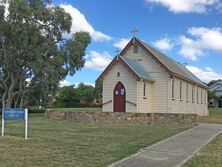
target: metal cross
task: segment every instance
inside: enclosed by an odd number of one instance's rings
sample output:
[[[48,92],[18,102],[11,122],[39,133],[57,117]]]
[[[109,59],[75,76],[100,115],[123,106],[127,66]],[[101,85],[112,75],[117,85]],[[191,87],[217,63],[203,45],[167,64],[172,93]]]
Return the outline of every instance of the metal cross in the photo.
[[[119,54],[121,50],[118,48],[117,48],[115,52],[116,52],[116,55],[120,55]]]
[[[132,31],[131,29],[131,33],[133,37],[135,37],[137,32],[139,31],[135,28],[134,27]]]

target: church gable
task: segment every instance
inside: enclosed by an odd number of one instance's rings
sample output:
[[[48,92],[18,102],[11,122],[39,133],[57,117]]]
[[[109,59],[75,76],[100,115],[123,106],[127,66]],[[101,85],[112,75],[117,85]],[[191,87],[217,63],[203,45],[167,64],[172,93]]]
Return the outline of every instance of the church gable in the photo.
[[[137,62],[138,63],[144,68],[155,78],[163,77],[164,76],[169,77],[170,72],[165,68],[164,68],[162,64],[161,64],[144,48],[137,42],[134,44],[130,42],[132,44],[128,46],[126,46],[126,48],[120,53],[122,57],[126,57]]]
[[[144,80],[150,82],[154,82],[154,80],[153,78],[145,68],[135,60],[120,56],[116,56],[113,60],[104,71],[97,80],[97,82],[103,79],[110,71],[116,64],[119,64],[124,67],[126,71],[138,81],[140,80]]]
[[[150,72],[154,69],[157,70],[155,67],[161,67],[161,71],[163,71],[167,72],[170,76],[174,76],[174,75],[182,79],[192,83],[197,84],[204,88],[208,87],[198,78],[182,65],[174,61],[174,60],[160,52],[159,51],[134,37],[121,52],[120,55],[129,57],[130,58],[136,60],[142,65]],[[152,62],[147,63],[149,64],[155,64],[153,67],[155,68],[149,68],[149,66],[146,67],[147,64],[146,60],[143,61],[147,56],[152,58]]]

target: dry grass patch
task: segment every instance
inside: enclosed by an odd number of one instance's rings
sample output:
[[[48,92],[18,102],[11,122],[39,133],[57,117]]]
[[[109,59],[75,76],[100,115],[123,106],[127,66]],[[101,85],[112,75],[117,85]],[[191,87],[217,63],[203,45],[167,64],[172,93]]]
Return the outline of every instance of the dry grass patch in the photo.
[[[141,148],[143,148],[189,128],[190,127],[184,126],[158,125],[153,126],[147,125],[123,125],[91,124],[79,124],[70,122],[50,120],[44,119],[43,114],[30,114],[29,140],[25,141],[23,138],[23,122],[6,122],[6,137],[0,137],[0,167],[17,166],[25,167],[23,166],[65,166],[88,167],[104,167],[127,156],[136,152]]]
[[[189,161],[182,167],[222,167],[222,134],[218,136],[211,142],[211,143],[206,146]],[[210,114],[211,115],[201,118],[201,122],[206,123],[217,123],[221,124],[222,122],[222,109],[215,109],[211,108],[210,110],[209,108]]]

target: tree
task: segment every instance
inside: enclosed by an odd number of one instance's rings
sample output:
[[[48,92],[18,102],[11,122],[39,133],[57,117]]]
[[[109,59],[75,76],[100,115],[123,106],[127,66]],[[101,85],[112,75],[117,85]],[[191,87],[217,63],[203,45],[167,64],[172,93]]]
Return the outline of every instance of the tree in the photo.
[[[214,94],[216,93],[212,91],[208,91],[208,101],[212,100],[213,99],[217,99],[218,98],[216,94]]]
[[[97,82],[95,85],[95,94],[94,92],[95,96],[96,99],[101,99],[102,97],[102,90],[103,92],[102,88],[103,88],[102,82]]]
[[[85,50],[90,41],[89,33],[81,32],[75,34],[69,38],[64,38],[63,34],[67,34],[70,33],[71,23],[72,23],[70,15],[66,13],[62,8],[51,5],[51,0],[8,0],[9,7],[6,15],[6,3],[0,4],[0,92],[3,92],[1,97],[2,107],[11,107],[13,102],[21,107],[24,106],[24,100],[27,95],[38,88],[49,91],[56,88],[60,80],[64,79],[67,74],[74,75],[77,70],[81,69],[84,65],[84,60]]]
[[[80,99],[81,102],[87,105],[91,105],[92,103],[95,98],[95,96],[94,91],[95,91],[93,86],[82,83],[80,83],[76,89],[78,92]]]
[[[68,104],[74,104],[79,103],[79,98],[80,100],[79,95],[77,90],[76,92],[76,88],[75,90],[74,86],[66,86],[60,89],[62,90],[59,91],[59,95],[58,98],[59,102],[65,103]]]

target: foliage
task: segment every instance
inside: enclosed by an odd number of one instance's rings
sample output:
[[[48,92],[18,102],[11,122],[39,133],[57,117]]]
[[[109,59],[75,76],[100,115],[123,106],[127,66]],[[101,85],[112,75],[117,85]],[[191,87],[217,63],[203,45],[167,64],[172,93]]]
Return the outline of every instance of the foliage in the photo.
[[[74,103],[74,104],[78,102],[79,102],[79,95],[75,88],[72,86],[66,86],[62,88],[59,92],[58,100],[61,102],[66,103]]]
[[[208,89],[208,101],[212,99],[216,99],[217,97],[218,96],[214,93],[216,92],[210,91]]]
[[[80,83],[76,88],[74,85],[61,88],[60,89],[57,94],[56,103],[54,103],[52,107],[63,107],[61,108],[68,107],[81,107],[92,106],[96,106],[96,104],[94,104],[95,99],[101,98],[100,97],[101,93],[101,89],[96,86],[97,87],[93,87],[92,85],[83,84],[85,83]]]
[[[20,0],[9,0],[8,14],[6,16],[6,4],[2,3],[0,5],[0,91],[3,92],[1,97],[3,108],[5,105],[5,101],[7,107],[11,107],[12,103],[16,106],[19,104],[21,108],[27,101],[30,92],[43,93],[47,94],[55,90],[60,80],[64,79],[67,74],[74,75],[77,70],[81,69],[84,65],[84,60],[85,50],[90,41],[90,37],[88,33],[82,32],[77,33],[72,36],[70,34],[69,38],[64,38],[63,34],[67,34],[70,33],[71,23],[71,16],[65,12],[62,8],[52,5],[50,0],[32,0],[28,1]]]
[[[95,100],[94,91],[95,91],[93,86],[82,83],[80,83],[76,89],[76,91],[77,91],[79,95],[79,99],[81,102],[81,103],[85,104],[89,104],[93,103],[94,98]]]
[[[102,98],[102,90],[103,92],[102,88],[103,88],[102,82],[97,82],[95,85],[95,97],[98,99]]]

